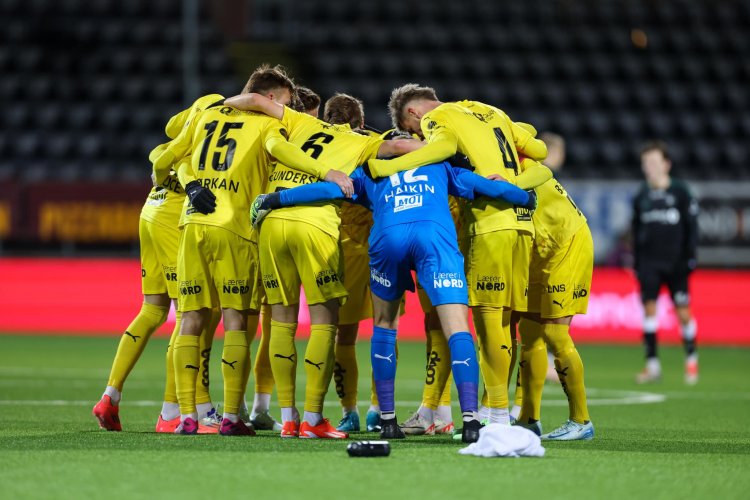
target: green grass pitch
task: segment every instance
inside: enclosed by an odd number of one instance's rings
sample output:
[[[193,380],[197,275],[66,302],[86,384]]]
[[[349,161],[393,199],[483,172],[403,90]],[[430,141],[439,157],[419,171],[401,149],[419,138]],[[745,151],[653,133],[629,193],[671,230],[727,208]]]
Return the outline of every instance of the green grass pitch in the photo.
[[[101,432],[90,412],[104,387],[117,340],[110,338],[0,336],[0,498],[176,498],[180,499],[273,498],[453,498],[675,498],[749,498],[750,484],[750,350],[735,348],[701,348],[701,381],[693,388],[682,383],[682,354],[678,347],[662,348],[663,383],[637,387],[632,380],[643,362],[637,346],[581,346],[596,437],[591,442],[545,443],[547,455],[540,459],[483,459],[458,455],[459,445],[446,436],[415,438],[393,443],[389,458],[348,458],[343,441],[283,440],[267,431],[254,438],[156,435],[152,432],[162,397],[165,338],[153,339],[126,385],[121,410],[124,433]],[[396,393],[400,420],[416,408],[420,397],[424,366],[424,345],[402,342]],[[567,411],[559,385],[546,385],[542,419],[545,429],[551,429],[565,420]],[[360,361],[360,412],[364,420],[369,394],[368,343],[358,345]],[[341,415],[333,389],[327,399],[327,415],[334,421]],[[222,399],[219,367],[213,363],[214,400]],[[376,438],[373,434],[361,433],[353,439]],[[304,385],[304,372],[301,366],[297,385]],[[454,418],[460,416],[454,396]]]

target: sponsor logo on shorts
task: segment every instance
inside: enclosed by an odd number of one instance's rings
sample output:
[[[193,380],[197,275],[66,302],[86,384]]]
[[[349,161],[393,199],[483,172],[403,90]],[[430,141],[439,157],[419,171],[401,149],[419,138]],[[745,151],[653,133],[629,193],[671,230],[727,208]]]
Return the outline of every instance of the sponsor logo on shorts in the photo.
[[[372,268],[371,269],[371,280],[385,287],[391,287],[392,283],[387,277],[385,273],[380,272]]]
[[[339,282],[340,280],[336,272],[329,270],[325,270],[320,272],[316,275],[316,283],[318,287],[320,287],[332,283]]]
[[[192,280],[188,281],[179,281],[180,295],[196,295],[202,293],[203,287],[198,284],[196,280]]]
[[[224,280],[222,290],[223,293],[228,294],[238,294],[243,295],[249,293],[250,289],[248,282],[248,280],[234,279]]]
[[[398,212],[414,208],[421,207],[423,203],[423,195],[399,195],[394,197],[394,212]]]
[[[146,271],[143,267],[142,270],[142,277],[146,277]]]
[[[176,267],[172,266],[162,266],[166,280],[169,281],[177,281],[177,276]]]
[[[262,276],[263,286],[268,289],[275,288],[279,288],[279,281],[271,274],[265,274]]]
[[[548,294],[555,293],[565,292],[566,288],[565,284],[557,284],[555,285],[548,285],[544,287],[543,292]]]
[[[505,280],[499,276],[485,275],[477,277],[476,286],[476,290],[489,291],[499,292],[505,290],[506,286]]]
[[[584,286],[582,285],[576,285],[574,288],[573,295],[573,299],[583,298],[588,296],[588,292]]]
[[[465,284],[461,277],[460,273],[433,273],[433,288],[464,288]]]

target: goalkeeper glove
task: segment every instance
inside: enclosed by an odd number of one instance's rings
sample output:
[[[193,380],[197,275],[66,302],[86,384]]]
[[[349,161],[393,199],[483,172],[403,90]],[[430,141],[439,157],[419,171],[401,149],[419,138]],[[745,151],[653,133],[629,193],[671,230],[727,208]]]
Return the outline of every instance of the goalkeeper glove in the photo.
[[[537,195],[533,189],[526,190],[528,197],[528,202],[522,207],[529,209],[532,213],[536,210],[538,203]]]
[[[202,214],[208,214],[215,211],[216,203],[216,196],[207,188],[201,185],[198,180],[194,180],[185,185],[185,191],[189,199],[191,204],[195,210]]]

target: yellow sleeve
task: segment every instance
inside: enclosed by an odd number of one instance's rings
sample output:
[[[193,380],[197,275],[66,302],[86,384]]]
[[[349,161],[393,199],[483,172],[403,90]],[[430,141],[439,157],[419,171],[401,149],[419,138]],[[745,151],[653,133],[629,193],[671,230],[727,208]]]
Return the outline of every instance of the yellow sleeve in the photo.
[[[188,108],[180,112],[170,118],[165,127],[165,132],[167,136],[171,139],[177,137],[187,121],[190,114],[193,108]]]
[[[322,180],[330,169],[326,168],[319,162],[306,154],[297,146],[289,142],[285,137],[286,132],[281,128],[281,122],[274,120],[276,124],[266,128],[264,146],[267,152],[277,160],[287,166],[315,176]]]
[[[547,148],[543,141],[535,138],[536,131],[532,126],[530,131],[525,127],[514,122],[506,115],[505,117],[510,126],[515,146],[517,151],[525,156],[537,161],[541,161],[547,157]]]
[[[532,189],[537,187],[544,183],[553,177],[552,171],[547,167],[536,161],[526,157],[521,163],[522,172],[516,178],[516,185],[522,189]]]
[[[159,157],[167,147],[168,143],[164,143],[157,146],[149,153],[149,160],[152,164],[155,160],[155,159]]]
[[[190,155],[189,155],[181,159],[176,169],[177,177],[180,183],[184,188],[188,183],[197,179],[192,168],[192,160]]]
[[[209,94],[196,99],[190,107],[178,113],[171,118],[170,119],[165,127],[165,134],[171,139],[175,138],[196,113],[217,102],[225,98],[219,94]]]
[[[192,139],[196,121],[194,118],[180,133],[174,140],[170,141],[152,162],[154,176],[158,185],[162,183],[169,174],[171,167],[176,159],[182,158],[190,153],[192,145]]]
[[[358,160],[356,165],[360,165],[368,160],[377,158],[379,150],[381,146],[385,141],[377,137],[373,137],[368,143],[362,154]]]

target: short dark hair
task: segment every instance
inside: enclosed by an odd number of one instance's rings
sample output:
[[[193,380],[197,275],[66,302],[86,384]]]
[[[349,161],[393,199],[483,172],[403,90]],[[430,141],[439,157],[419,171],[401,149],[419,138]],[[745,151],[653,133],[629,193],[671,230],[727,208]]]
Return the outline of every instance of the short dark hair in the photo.
[[[296,89],[297,98],[301,101],[302,111],[309,111],[319,107],[321,103],[321,99],[320,96],[310,89],[306,87],[302,86],[297,86]]]
[[[651,151],[660,151],[665,159],[671,161],[669,150],[667,145],[664,141],[660,140],[650,140],[643,144],[640,149],[640,157],[647,153]]]
[[[282,66],[278,65],[272,67],[267,64],[263,64],[253,71],[248,80],[243,90],[244,93],[253,93],[266,94],[275,89],[286,88],[293,94],[295,87],[293,80],[288,75],[286,71]]]
[[[393,126],[400,129],[404,111],[408,103],[413,100],[420,99],[438,101],[434,88],[428,87],[424,87],[414,83],[409,83],[397,88],[393,89],[388,104],[390,114]]]
[[[350,95],[337,92],[334,96],[327,100],[324,107],[323,120],[332,124],[349,124],[353,130],[360,127],[364,124],[364,111],[362,101]]]

